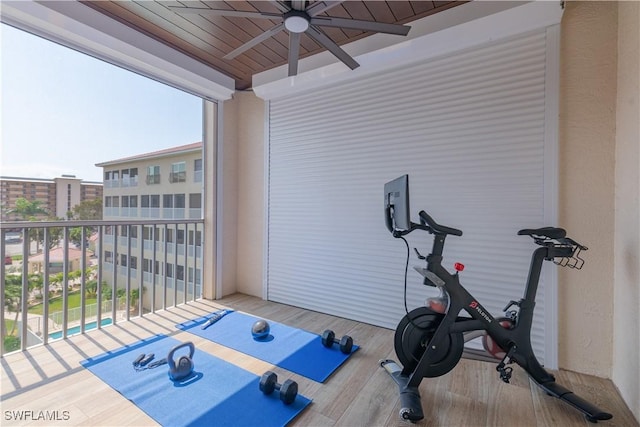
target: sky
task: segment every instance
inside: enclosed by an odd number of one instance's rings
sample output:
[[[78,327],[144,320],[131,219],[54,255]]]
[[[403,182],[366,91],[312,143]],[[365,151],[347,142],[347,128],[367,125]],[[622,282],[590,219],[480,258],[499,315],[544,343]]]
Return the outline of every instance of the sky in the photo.
[[[0,176],[53,179],[62,175],[73,175],[85,181],[102,181],[102,170],[94,164],[203,140],[202,139],[202,100],[197,97],[0,23],[0,84]]]

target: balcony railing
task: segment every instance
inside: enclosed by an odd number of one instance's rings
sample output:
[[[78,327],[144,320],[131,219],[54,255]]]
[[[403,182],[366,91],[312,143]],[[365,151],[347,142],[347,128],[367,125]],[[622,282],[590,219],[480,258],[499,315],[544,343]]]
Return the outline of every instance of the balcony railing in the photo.
[[[17,222],[0,224],[0,256],[5,262],[0,270],[0,301],[4,309],[0,315],[0,355],[61,339],[109,324],[130,320],[130,316],[143,316],[158,310],[199,299],[202,295],[202,242],[198,239],[180,243],[165,241],[162,237],[184,232],[184,235],[205,235],[203,219],[180,220],[162,220]],[[21,243],[5,244],[5,235],[16,230],[24,237]],[[188,280],[180,280],[176,283],[173,277],[177,271],[190,272]],[[143,228],[152,230],[141,245],[133,235],[143,236]]]

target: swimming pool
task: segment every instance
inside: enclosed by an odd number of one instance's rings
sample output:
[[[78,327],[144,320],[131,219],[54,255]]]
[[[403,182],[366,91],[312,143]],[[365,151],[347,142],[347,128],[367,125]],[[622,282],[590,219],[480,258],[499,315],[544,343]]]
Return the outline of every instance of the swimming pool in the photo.
[[[67,336],[80,333],[80,326],[76,326],[68,329]],[[57,339],[62,338],[62,331],[59,331],[49,334],[49,339]],[[97,325],[96,321],[85,324],[85,331],[95,329]],[[112,323],[112,318],[106,318],[101,320],[101,326],[105,326]]]

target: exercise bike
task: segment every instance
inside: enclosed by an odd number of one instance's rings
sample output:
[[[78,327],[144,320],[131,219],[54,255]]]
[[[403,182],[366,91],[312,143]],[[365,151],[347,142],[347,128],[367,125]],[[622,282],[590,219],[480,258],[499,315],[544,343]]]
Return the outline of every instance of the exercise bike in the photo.
[[[395,331],[394,348],[402,368],[394,360],[381,360],[380,365],[387,371],[398,386],[401,404],[400,417],[415,423],[424,418],[419,387],[422,379],[442,376],[453,369],[466,351],[465,342],[475,338],[482,339],[485,354],[498,361],[496,369],[501,380],[508,383],[512,373],[511,362],[520,365],[537,384],[549,395],[560,399],[583,413],[590,422],[612,419],[612,415],[603,411],[555,382],[555,378],[542,367],[533,352],[530,337],[536,294],[543,262],[552,261],[559,265],[580,269],[584,263],[579,254],[588,248],[567,237],[564,229],[551,227],[519,230],[518,235],[530,236],[539,247],[533,251],[524,297],[518,301],[510,301],[504,309],[505,316],[495,318],[462,286],[459,279],[464,266],[456,262],[455,273],[451,274],[441,264],[446,236],[462,236],[462,230],[440,225],[425,211],[419,211],[420,224],[411,223],[409,215],[408,176],[406,175],[385,184],[385,218],[387,227],[397,239],[416,230],[423,230],[433,235],[433,245],[430,255],[423,256],[416,250],[420,259],[426,260],[426,268],[415,268],[424,278],[423,284],[440,289],[440,297],[428,299],[426,305],[412,310],[401,319]],[[469,316],[460,316],[464,310]]]

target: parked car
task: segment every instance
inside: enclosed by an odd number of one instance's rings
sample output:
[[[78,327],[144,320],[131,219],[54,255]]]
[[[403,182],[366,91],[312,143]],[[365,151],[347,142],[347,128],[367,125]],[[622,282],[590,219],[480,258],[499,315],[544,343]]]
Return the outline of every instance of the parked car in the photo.
[[[5,243],[7,244],[20,243],[22,242],[22,238],[21,233],[17,232],[7,232],[5,236]]]
[[[11,265],[12,263],[12,257],[8,255],[6,255],[4,259],[4,264],[7,265]]]

